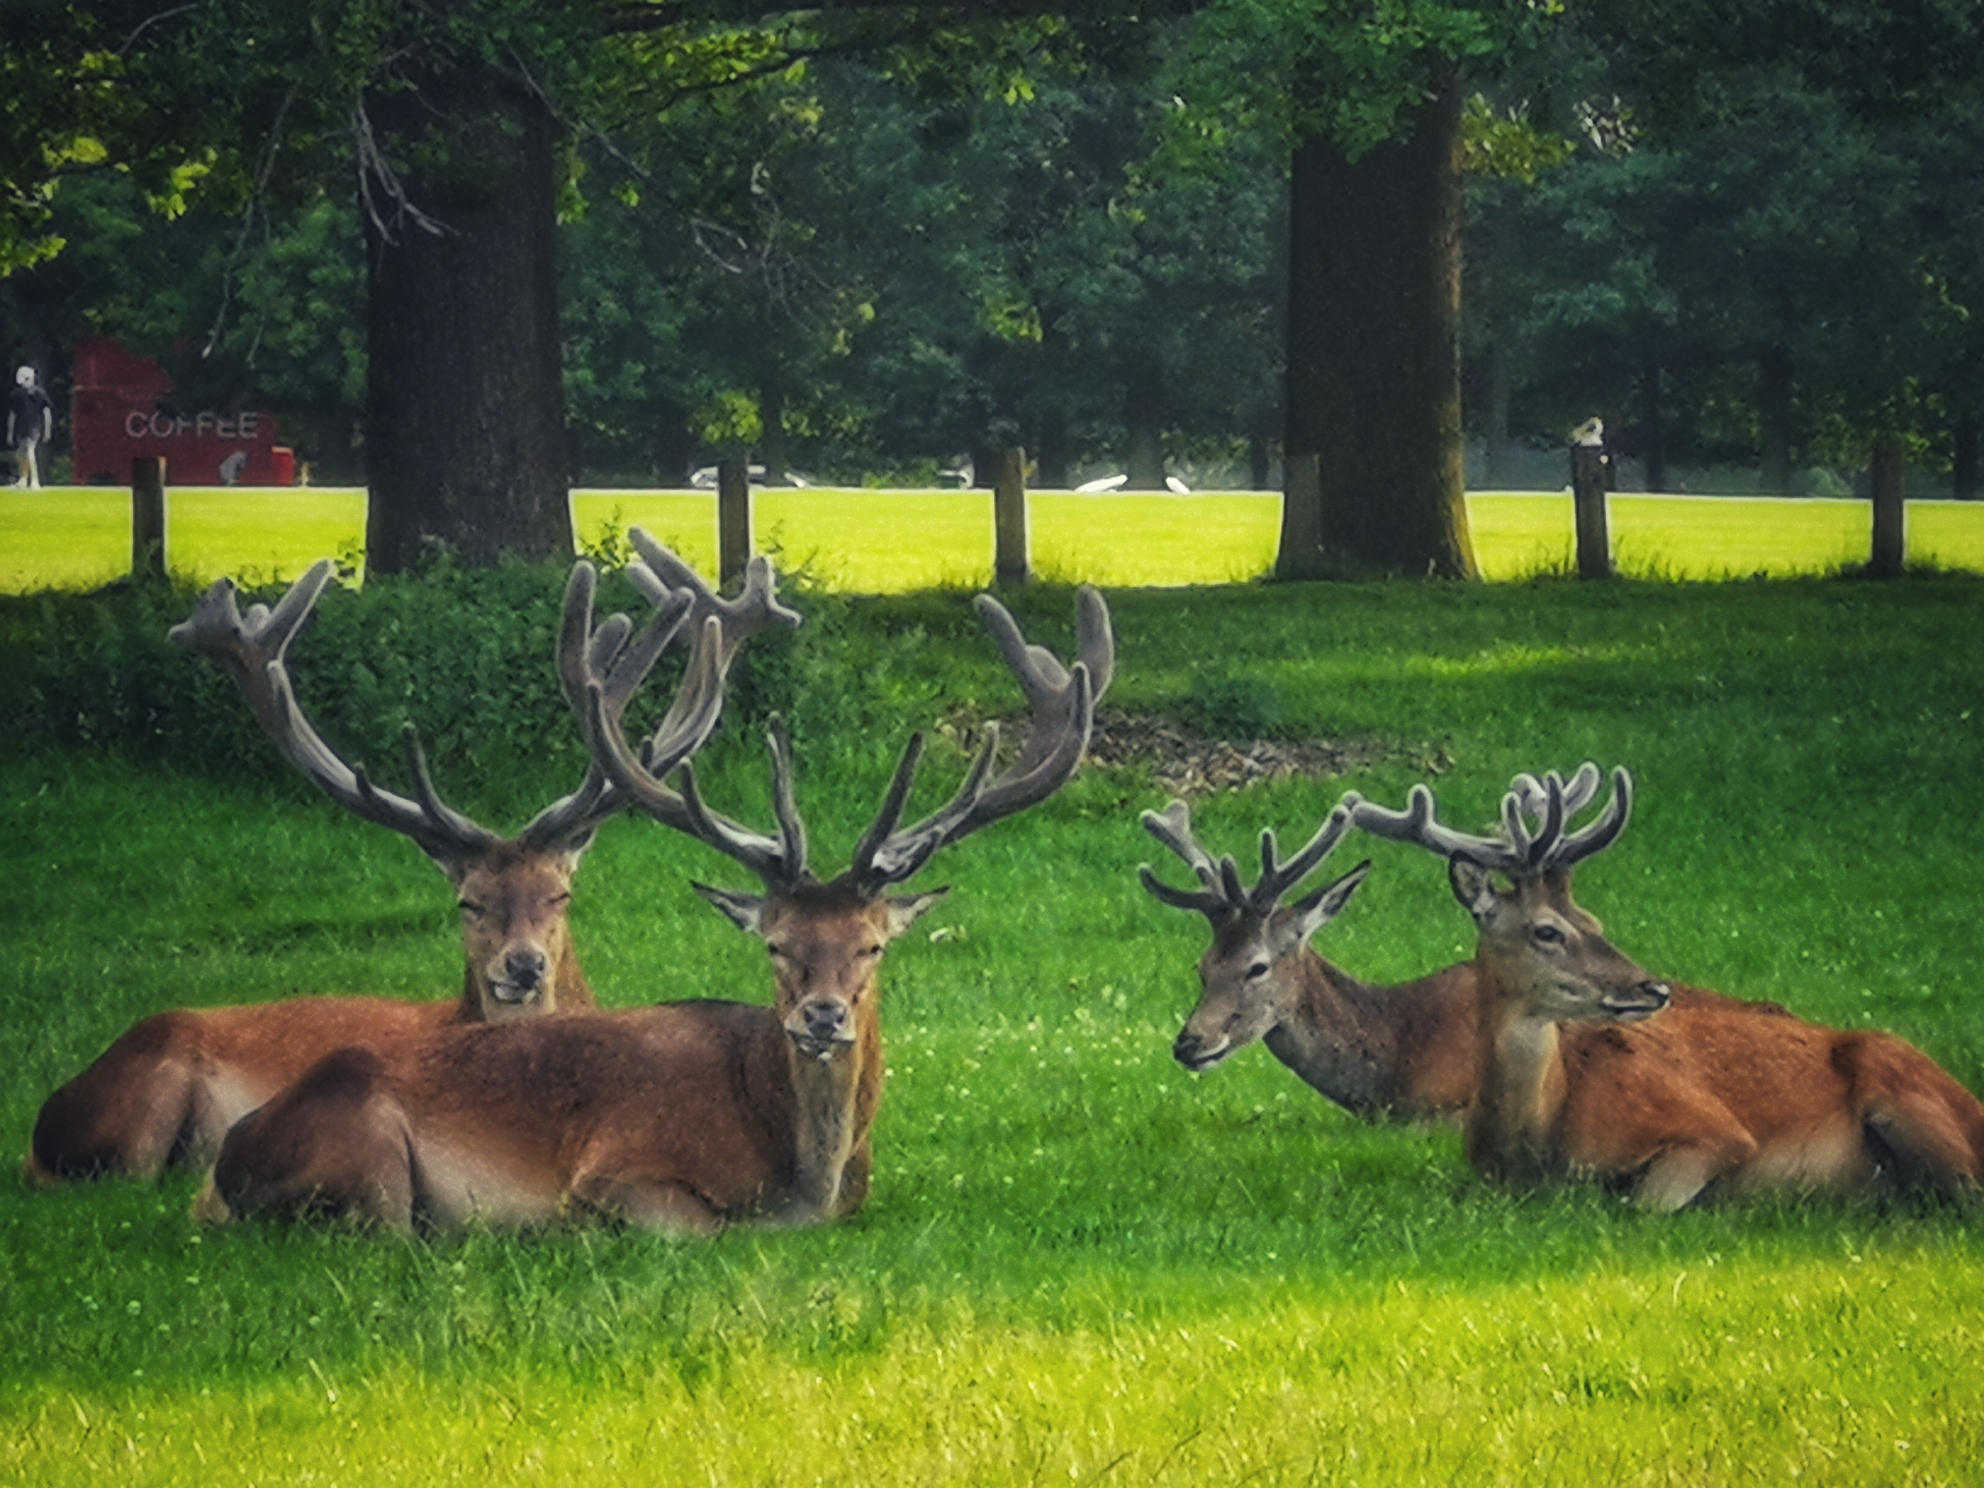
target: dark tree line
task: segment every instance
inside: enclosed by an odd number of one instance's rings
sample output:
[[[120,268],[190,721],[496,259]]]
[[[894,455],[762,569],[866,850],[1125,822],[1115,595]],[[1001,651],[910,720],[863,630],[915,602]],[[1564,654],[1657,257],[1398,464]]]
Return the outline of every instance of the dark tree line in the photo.
[[[472,559],[569,550],[565,489],[574,473],[668,480],[720,452],[836,477],[933,475],[937,463],[1024,443],[1049,484],[1104,456],[1150,486],[1180,457],[1287,473],[1282,574],[1472,572],[1460,490],[1463,420],[1496,447],[1607,411],[1652,473],[1677,456],[1745,455],[1783,484],[1796,464],[1849,459],[1878,433],[1974,481],[1979,390],[1976,23],[1964,14],[1758,1],[1731,9],[1410,5],[1375,12],[1278,0],[1083,8],[1078,26],[1045,7],[833,5],[790,14],[731,4],[539,7],[488,0],[424,7],[360,0],[301,13],[229,0],[179,10],[41,0],[6,12],[0,147],[17,168],[0,209],[0,330],[49,361],[85,325],[162,356],[183,386],[303,412],[328,474],[362,454],[371,485],[370,558],[387,571],[441,542]]]

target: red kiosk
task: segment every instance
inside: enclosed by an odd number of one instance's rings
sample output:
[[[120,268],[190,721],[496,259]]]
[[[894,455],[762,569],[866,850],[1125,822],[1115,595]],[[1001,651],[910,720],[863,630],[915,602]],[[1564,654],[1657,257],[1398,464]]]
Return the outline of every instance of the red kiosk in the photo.
[[[171,482],[190,485],[294,485],[296,476],[294,450],[275,443],[276,425],[272,416],[257,411],[164,413],[158,403],[173,387],[172,379],[158,364],[107,338],[85,338],[75,345],[71,425],[73,479],[78,483],[124,484],[131,479],[133,457],[163,456]]]

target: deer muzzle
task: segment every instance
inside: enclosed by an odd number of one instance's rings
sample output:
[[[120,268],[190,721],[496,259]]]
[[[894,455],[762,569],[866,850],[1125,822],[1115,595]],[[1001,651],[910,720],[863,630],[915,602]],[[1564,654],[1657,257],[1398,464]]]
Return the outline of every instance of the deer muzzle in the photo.
[[[506,953],[500,964],[500,974],[489,979],[489,991],[495,1001],[508,1005],[519,1005],[530,1002],[540,995],[547,977],[549,962],[544,952],[535,948],[515,948]]]
[[[1671,989],[1667,984],[1649,979],[1621,991],[1608,995],[1605,1002],[1608,1014],[1618,1022],[1636,1022],[1652,1016],[1666,1008],[1672,999]]]
[[[830,1059],[836,1048],[853,1044],[855,1037],[850,1008],[844,1000],[837,998],[812,998],[800,1004],[785,1021],[786,1030],[803,1056],[824,1061]]]
[[[1197,1073],[1212,1067],[1224,1059],[1233,1047],[1231,1039],[1224,1035],[1209,1040],[1187,1027],[1178,1034],[1173,1046],[1173,1055],[1176,1061],[1190,1072]]]

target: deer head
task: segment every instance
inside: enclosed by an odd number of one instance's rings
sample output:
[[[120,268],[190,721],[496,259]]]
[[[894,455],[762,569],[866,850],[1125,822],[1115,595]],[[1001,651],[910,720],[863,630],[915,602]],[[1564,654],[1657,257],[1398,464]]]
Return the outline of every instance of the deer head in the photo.
[[[1188,804],[1174,799],[1163,814],[1147,811],[1140,818],[1146,830],[1185,861],[1199,881],[1198,889],[1177,889],[1162,882],[1148,865],[1140,866],[1139,877],[1147,891],[1166,905],[1203,914],[1212,928],[1213,943],[1200,959],[1201,998],[1173,1043],[1174,1058],[1193,1073],[1206,1070],[1293,1019],[1306,982],[1303,959],[1311,937],[1343,909],[1371,869],[1369,860],[1286,906],[1280,901],[1318,866],[1350,829],[1350,812],[1343,804],[1332,810],[1310,841],[1285,864],[1279,861],[1275,833],[1263,830],[1260,841],[1261,874],[1252,890],[1244,888],[1236,861],[1230,854],[1215,860],[1193,838]]]
[[[983,747],[951,802],[913,826],[900,823],[922,751],[922,734],[913,735],[903,752],[877,817],[858,842],[849,868],[823,885],[808,865],[806,832],[794,801],[790,741],[782,720],[772,719],[769,735],[776,834],[759,833],[709,809],[701,798],[692,764],[682,764],[679,791],[664,784],[658,772],[629,749],[597,688],[588,720],[588,739],[606,776],[646,814],[707,844],[758,875],[767,892],[757,896],[696,886],[740,927],[770,941],[794,905],[828,903],[879,907],[868,937],[852,937],[847,954],[870,959],[933,903],[937,895],[892,896],[886,891],[914,875],[942,846],[1048,798],[1071,778],[1087,745],[1096,700],[1113,675],[1113,639],[1106,605],[1099,593],[1086,587],[1079,592],[1078,659],[1070,670],[1042,648],[1028,645],[1008,612],[988,595],[976,601],[982,618],[1033,706],[1032,729],[1014,761],[995,779],[988,779],[998,746],[997,725],[988,725]],[[825,976],[816,962],[810,979],[795,977],[794,986],[822,987],[845,980],[840,974]],[[795,1029],[825,1015],[815,1009],[796,1014]],[[796,1006],[824,993],[797,999]]]
[[[1478,927],[1477,959],[1484,996],[1507,1016],[1542,1022],[1634,1022],[1662,1010],[1671,998],[1671,989],[1651,977],[1605,939],[1600,922],[1574,902],[1571,892],[1572,869],[1616,840],[1630,816],[1632,781],[1623,767],[1614,771],[1612,797],[1598,817],[1576,832],[1567,830],[1567,821],[1593,802],[1600,782],[1599,768],[1587,761],[1568,784],[1555,774],[1517,776],[1502,803],[1502,834],[1492,837],[1466,835],[1437,823],[1431,792],[1415,785],[1404,812],[1391,811],[1351,795],[1344,798],[1356,826],[1375,835],[1422,846],[1447,859],[1451,890]]]

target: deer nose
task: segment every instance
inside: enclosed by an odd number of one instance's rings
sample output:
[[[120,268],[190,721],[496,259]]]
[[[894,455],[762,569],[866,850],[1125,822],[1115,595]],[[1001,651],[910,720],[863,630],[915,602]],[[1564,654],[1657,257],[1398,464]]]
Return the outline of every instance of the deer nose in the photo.
[[[845,1004],[837,1000],[815,999],[804,1005],[802,1012],[806,1033],[812,1040],[827,1041],[837,1039],[847,1024],[848,1012]]]
[[[532,948],[520,948],[509,951],[505,958],[505,977],[511,984],[525,991],[534,990],[544,978],[548,965],[546,956],[542,951]]]

